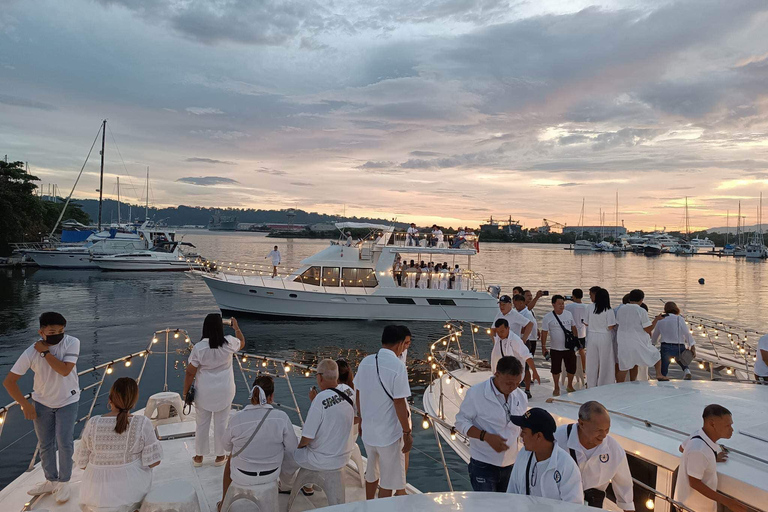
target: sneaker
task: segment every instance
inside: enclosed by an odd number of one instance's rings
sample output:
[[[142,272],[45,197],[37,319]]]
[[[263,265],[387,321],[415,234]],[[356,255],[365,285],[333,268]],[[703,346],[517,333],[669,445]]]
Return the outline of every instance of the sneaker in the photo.
[[[69,482],[59,482],[56,487],[54,491],[54,495],[57,503],[63,503],[67,502],[70,498],[70,487]]]
[[[217,467],[225,465],[227,461],[227,457],[225,456],[221,456],[219,457],[217,456],[214,462],[214,466],[218,466]]]
[[[692,380],[692,376],[691,373],[685,373],[684,378],[684,380]]]
[[[203,456],[194,456],[193,459],[193,466],[196,467],[201,467],[203,464]]]
[[[37,484],[28,491],[28,495],[35,496],[47,494],[55,492],[56,487],[56,483],[47,480]]]

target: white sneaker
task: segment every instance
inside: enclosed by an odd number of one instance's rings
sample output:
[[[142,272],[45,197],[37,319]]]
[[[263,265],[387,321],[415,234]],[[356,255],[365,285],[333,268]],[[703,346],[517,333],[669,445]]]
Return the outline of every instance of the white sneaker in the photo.
[[[69,482],[60,482],[56,485],[56,489],[54,491],[54,495],[57,503],[63,503],[67,502],[70,498],[70,487]]]
[[[56,488],[56,483],[47,480],[37,484],[28,491],[28,495],[35,496],[47,494],[54,492]]]

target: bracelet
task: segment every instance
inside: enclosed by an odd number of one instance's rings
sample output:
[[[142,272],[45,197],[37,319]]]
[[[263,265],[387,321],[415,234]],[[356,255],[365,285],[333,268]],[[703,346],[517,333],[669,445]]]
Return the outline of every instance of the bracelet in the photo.
[[[480,432],[479,439],[480,441],[484,441],[485,436],[487,432],[484,430]]]

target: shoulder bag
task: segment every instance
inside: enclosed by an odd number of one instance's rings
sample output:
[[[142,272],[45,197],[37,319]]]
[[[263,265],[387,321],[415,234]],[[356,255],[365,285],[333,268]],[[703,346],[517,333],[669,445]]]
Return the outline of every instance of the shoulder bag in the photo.
[[[254,438],[256,434],[257,434],[267,418],[273,409],[269,408],[266,412],[254,431],[253,432],[248,440],[237,452],[232,454],[231,457],[232,458],[236,457],[245,450]]]
[[[191,385],[184,398],[183,415],[187,415],[191,413],[192,406],[194,402],[196,392],[194,384]]]
[[[576,350],[579,346],[578,337],[574,336],[572,332],[565,328],[558,315],[553,311],[553,314],[559,325],[563,331],[565,336],[565,346],[566,350]]]

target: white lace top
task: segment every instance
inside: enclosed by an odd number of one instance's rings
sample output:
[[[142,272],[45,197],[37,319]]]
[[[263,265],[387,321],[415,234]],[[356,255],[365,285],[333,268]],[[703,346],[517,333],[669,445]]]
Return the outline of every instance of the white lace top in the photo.
[[[139,459],[144,467],[162,461],[162,448],[156,436],[151,420],[142,415],[134,415],[129,418],[129,426],[122,434],[115,433],[116,417],[106,416],[93,416],[86,424],[76,451],[75,459],[78,466],[84,468],[89,464],[101,466],[116,466],[131,463]]]

